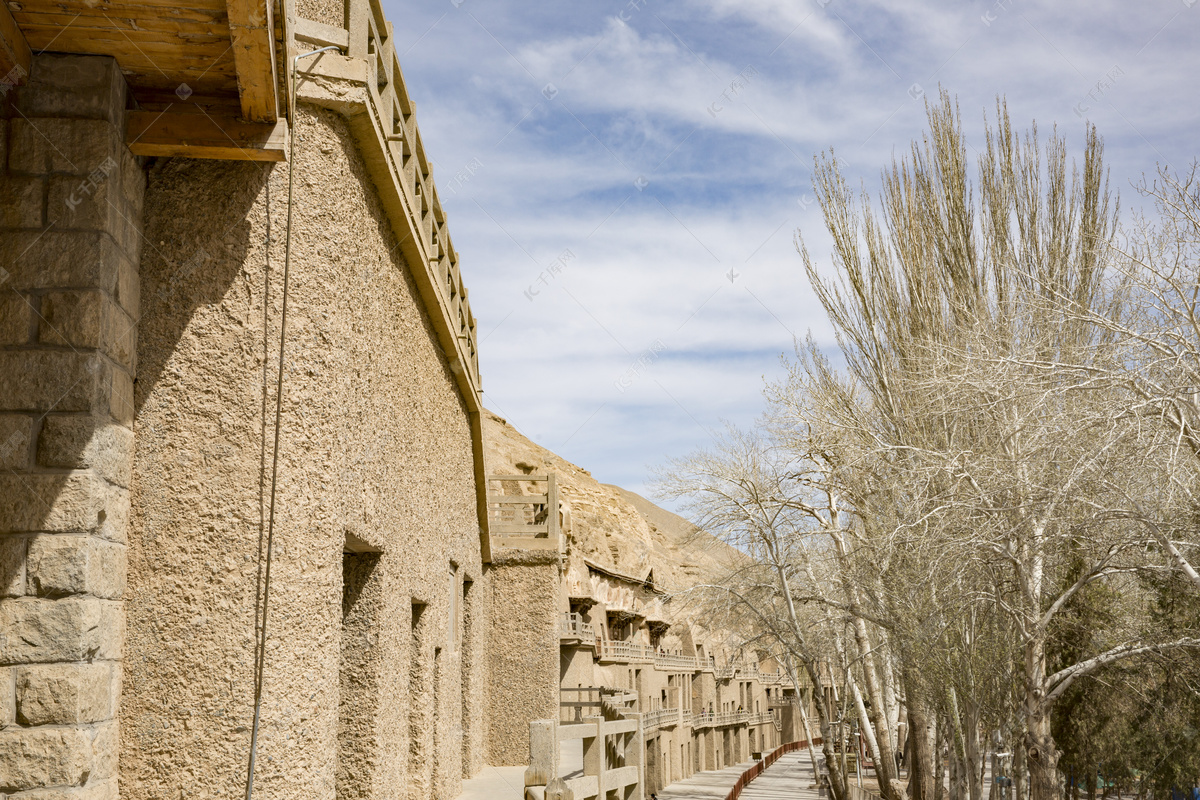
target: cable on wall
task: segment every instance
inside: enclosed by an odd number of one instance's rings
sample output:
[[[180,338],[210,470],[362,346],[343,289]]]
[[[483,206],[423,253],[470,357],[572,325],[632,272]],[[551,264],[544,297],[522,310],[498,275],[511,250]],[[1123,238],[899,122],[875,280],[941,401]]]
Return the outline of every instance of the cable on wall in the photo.
[[[295,138],[294,130],[289,138],[287,213],[285,232],[285,256],[283,280],[279,357],[274,418],[274,434],[266,543],[266,552],[260,618],[256,620],[259,636],[255,665],[254,711],[246,783],[246,800],[252,800],[256,754],[260,721],[265,660],[276,504],[278,465],[281,429],[283,380],[285,360],[286,329],[288,305],[293,208],[294,204]],[[293,128],[295,119],[294,111],[298,85],[298,63],[300,59],[339,49],[335,46],[328,46],[295,56],[292,61],[291,94],[289,108],[293,110]]]

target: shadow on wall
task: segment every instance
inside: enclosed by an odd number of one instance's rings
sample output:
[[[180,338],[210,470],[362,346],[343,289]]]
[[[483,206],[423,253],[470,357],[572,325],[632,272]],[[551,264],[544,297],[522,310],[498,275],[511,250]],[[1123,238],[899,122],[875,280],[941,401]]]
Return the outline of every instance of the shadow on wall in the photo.
[[[141,311],[135,403],[138,412],[152,393],[197,308],[220,303],[255,249],[259,251],[264,268],[267,257],[265,242],[250,242],[251,222],[249,215],[266,186],[274,164],[172,158],[157,161],[150,166],[145,201],[144,241],[141,262]],[[272,257],[279,253],[280,263],[271,263],[271,278],[277,278],[283,269],[281,247],[272,246]],[[286,196],[269,198],[272,211],[286,207]],[[277,324],[279,297],[271,297],[271,324]],[[283,229],[269,231],[273,245],[283,242]],[[271,327],[262,319],[246,322],[261,325],[269,338]],[[263,343],[267,355],[278,348],[269,341]],[[180,203],[183,207],[164,206],[166,202]],[[279,292],[277,279],[270,288]]]
[[[0,177],[8,185],[40,190],[45,197],[24,196],[19,227],[0,233],[0,247],[4,252],[3,291],[0,297],[0,374],[6,375],[4,406],[16,412],[0,416],[0,529],[29,535],[3,538],[0,596],[58,598],[77,594],[119,600],[124,593],[123,543],[129,523],[135,417],[169,362],[170,353],[197,307],[218,301],[231,284],[249,247],[247,213],[266,181],[271,166],[172,159],[150,165],[148,190],[143,194],[146,171],[115,136],[100,135],[121,128],[119,112],[109,109],[104,120],[45,120],[36,105],[47,96],[40,85],[33,85],[15,98],[24,128],[75,126],[92,138],[93,151],[109,153],[101,167],[86,178],[49,174],[63,166],[39,161],[40,150],[15,139],[12,162]],[[4,660],[14,663],[90,658],[113,649],[113,642],[52,642],[43,631],[28,644],[38,653],[3,653]],[[192,209],[203,208],[205,213],[175,213],[157,204],[158,186],[188,183]],[[39,532],[92,535],[94,541],[42,536]],[[147,350],[137,344],[147,334],[164,345]],[[94,81],[113,83],[103,62]],[[65,562],[87,564],[82,573],[69,574]],[[72,166],[85,171],[95,165],[81,162]],[[44,71],[40,60],[34,82]]]
[[[81,224],[71,219],[56,219],[8,268],[19,278],[11,290],[18,293],[22,276],[59,270],[56,260],[96,261],[66,282],[97,287],[93,290],[23,293],[19,310],[31,309],[34,317],[29,344],[49,347],[32,351],[22,344],[19,384],[13,388],[12,402],[32,411],[25,429],[0,438],[16,446],[4,466],[19,473],[31,467],[32,474],[21,476],[0,503],[0,519],[9,531],[89,532],[113,543],[124,540],[129,507],[113,494],[130,487],[135,416],[169,364],[170,357],[196,309],[220,301],[236,277],[250,247],[247,213],[267,180],[269,165],[173,159],[151,165],[145,200],[145,227],[141,240],[141,267],[131,266],[104,234],[83,242],[75,231],[60,244],[55,229]],[[188,211],[157,208],[157,187],[187,182],[195,199]],[[30,583],[29,594],[52,597],[73,593],[67,587]],[[136,308],[140,270],[140,312],[133,317],[120,307]],[[134,371],[132,392],[124,366]],[[139,342],[148,339],[155,343],[148,349]]]

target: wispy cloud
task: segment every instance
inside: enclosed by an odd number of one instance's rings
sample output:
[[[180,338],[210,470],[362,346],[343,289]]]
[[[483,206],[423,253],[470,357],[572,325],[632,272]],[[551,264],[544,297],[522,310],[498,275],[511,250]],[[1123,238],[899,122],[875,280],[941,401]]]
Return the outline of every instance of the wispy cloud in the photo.
[[[547,445],[608,481],[639,489],[650,466],[703,444],[722,418],[745,422],[760,412],[763,378],[780,375],[779,356],[809,331],[828,342],[827,325],[805,282],[792,239],[798,228],[818,258],[830,249],[810,185],[812,157],[833,148],[850,179],[873,189],[880,169],[924,130],[924,102],[941,85],[957,95],[972,142],[980,142],[983,117],[1003,94],[1016,124],[1055,125],[1077,143],[1088,120],[1104,135],[1115,184],[1129,199],[1128,184],[1160,162],[1182,167],[1195,157],[1193,87],[1200,8],[1175,0],[1140,3],[1069,2],[1037,7],[1009,0],[985,0],[952,6],[912,0],[853,2],[846,0],[645,0],[596,4],[463,1],[390,7],[405,71],[485,341],[480,345],[486,402]],[[469,163],[470,180],[448,184]],[[573,257],[553,270],[565,250]]]

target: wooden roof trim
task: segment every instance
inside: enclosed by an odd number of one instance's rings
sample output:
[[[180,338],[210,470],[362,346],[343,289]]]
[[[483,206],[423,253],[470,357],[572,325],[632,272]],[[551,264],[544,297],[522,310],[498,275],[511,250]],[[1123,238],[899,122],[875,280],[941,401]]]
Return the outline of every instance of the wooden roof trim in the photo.
[[[652,583],[652,570],[643,580],[630,575],[622,573],[615,569],[601,565],[589,559],[583,558],[584,564],[590,570],[624,582],[637,585],[646,588],[655,594],[662,595],[667,594]]]
[[[227,6],[233,53],[243,118],[248,122],[273,123],[279,118],[280,108],[276,65],[275,30],[273,10],[274,0],[227,0]]]
[[[144,156],[179,156],[193,158],[272,162],[285,160],[288,140],[288,127],[285,120],[269,123],[251,123],[218,114],[170,111],[130,111],[127,116],[126,142],[132,154]]]
[[[0,83],[5,91],[23,83],[27,78],[30,72],[32,53],[25,37],[12,15],[6,3],[0,3]]]

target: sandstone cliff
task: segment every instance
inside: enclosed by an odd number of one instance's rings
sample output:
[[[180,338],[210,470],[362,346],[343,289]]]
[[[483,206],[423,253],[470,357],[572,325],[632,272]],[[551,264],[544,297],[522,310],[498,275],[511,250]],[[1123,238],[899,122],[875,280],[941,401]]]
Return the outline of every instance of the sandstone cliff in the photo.
[[[484,430],[488,474],[543,474],[548,471],[556,472],[564,514],[563,530],[572,560],[581,557],[606,568],[643,580],[652,572],[655,586],[671,593],[720,575],[736,552],[682,518],[623,488],[598,482],[588,471],[527,439],[501,417],[485,411]]]

